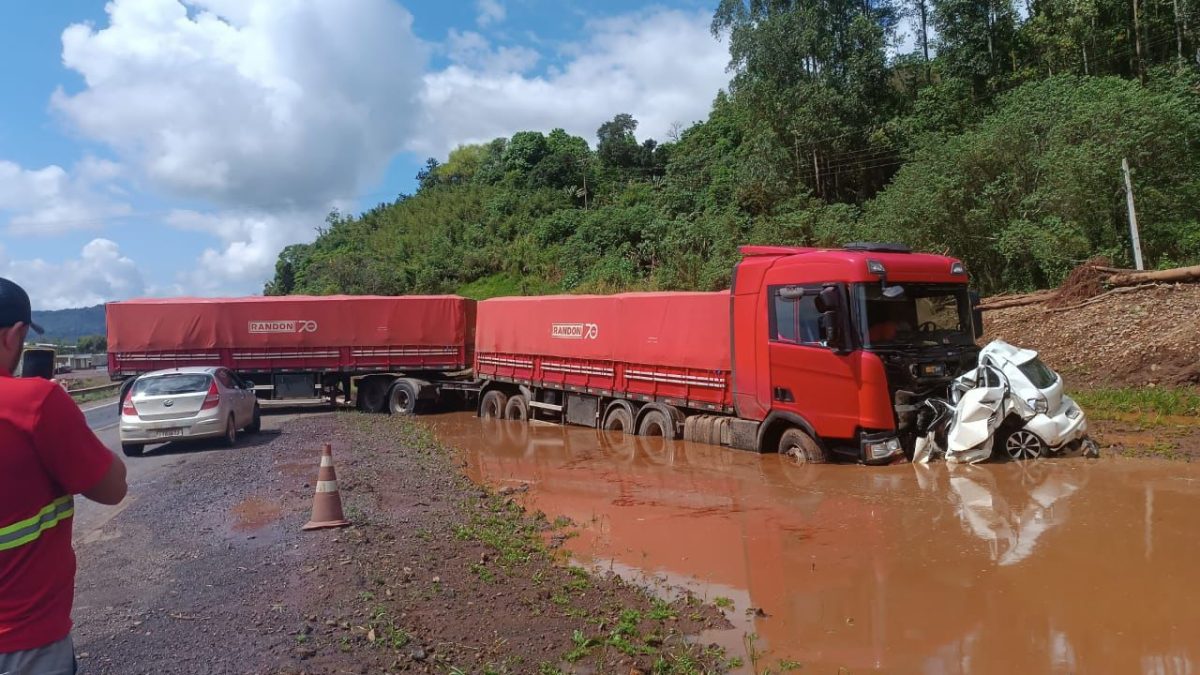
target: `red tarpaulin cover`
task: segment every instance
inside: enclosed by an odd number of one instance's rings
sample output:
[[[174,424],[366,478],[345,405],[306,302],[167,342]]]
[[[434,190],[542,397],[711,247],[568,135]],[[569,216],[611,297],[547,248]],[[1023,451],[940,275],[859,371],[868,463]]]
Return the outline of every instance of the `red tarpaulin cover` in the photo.
[[[209,349],[371,347],[408,345],[469,346],[471,312],[474,301],[456,296],[287,296],[281,297],[144,299],[107,304],[108,347],[110,352],[131,352]]]
[[[730,294],[726,292],[703,293],[680,292],[676,293],[632,293],[607,296],[579,295],[498,298],[479,302],[476,331],[476,352],[602,360],[725,371],[730,370]]]

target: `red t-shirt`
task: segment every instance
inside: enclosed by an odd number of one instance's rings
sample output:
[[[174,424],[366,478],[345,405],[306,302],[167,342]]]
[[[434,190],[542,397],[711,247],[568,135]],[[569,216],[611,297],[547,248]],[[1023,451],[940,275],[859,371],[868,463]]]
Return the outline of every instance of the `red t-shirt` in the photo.
[[[60,386],[42,379],[16,379],[0,368],[0,654],[42,647],[66,637],[70,630],[76,564],[72,543],[72,496],[93,488],[109,469],[114,456],[90,430],[80,409]]]

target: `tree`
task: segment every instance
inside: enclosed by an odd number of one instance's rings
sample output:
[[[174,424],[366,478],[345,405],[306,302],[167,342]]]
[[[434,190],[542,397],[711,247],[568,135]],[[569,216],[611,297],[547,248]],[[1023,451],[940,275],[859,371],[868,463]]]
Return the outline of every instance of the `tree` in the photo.
[[[597,131],[598,142],[597,156],[605,166],[620,168],[633,168],[639,166],[642,155],[639,148],[635,135],[638,122],[629,113],[619,113],[612,120],[601,125]]]

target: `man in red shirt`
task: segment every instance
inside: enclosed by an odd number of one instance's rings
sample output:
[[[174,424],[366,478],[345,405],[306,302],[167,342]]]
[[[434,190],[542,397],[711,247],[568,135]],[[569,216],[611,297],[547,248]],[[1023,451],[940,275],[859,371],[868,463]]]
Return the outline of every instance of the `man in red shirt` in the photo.
[[[70,634],[76,560],[71,541],[74,494],[108,505],[120,503],[127,491],[125,466],[90,430],[82,413],[61,387],[42,378],[13,379],[29,330],[42,331],[33,323],[28,295],[16,284],[0,277],[0,675],[71,675],[76,666]]]

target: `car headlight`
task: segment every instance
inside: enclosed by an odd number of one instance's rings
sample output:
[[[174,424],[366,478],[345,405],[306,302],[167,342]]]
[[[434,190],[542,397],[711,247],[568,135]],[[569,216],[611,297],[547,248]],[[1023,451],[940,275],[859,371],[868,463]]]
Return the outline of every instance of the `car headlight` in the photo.
[[[1076,406],[1071,406],[1066,414],[1068,418],[1073,420],[1079,418],[1082,414],[1082,410]]]
[[[1043,398],[1032,398],[1026,400],[1030,408],[1034,410],[1035,413],[1042,414],[1046,414],[1049,412],[1048,401]]]

